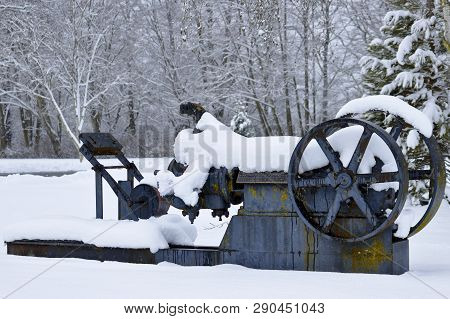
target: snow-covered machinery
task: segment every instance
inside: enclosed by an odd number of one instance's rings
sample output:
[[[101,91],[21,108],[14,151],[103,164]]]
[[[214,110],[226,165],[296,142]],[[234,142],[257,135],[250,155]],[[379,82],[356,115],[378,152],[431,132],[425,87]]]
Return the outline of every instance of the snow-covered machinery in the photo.
[[[137,169],[125,159],[119,149],[111,149],[90,145],[89,138],[100,140],[109,145],[115,140],[109,135],[85,135],[83,141],[87,150],[81,151],[93,164],[99,181],[103,176],[116,191],[120,205],[128,205],[118,217],[147,218],[164,214],[168,207],[161,204],[163,198],[194,222],[202,209],[211,210],[214,217],[227,217],[231,205],[242,204],[237,214],[232,217],[219,247],[174,246],[156,251],[129,249],[102,250],[98,247],[77,249],[60,242],[57,253],[52,246],[8,243],[8,253],[53,257],[68,256],[81,258],[154,263],[166,261],[188,266],[215,265],[229,263],[260,269],[272,269],[401,274],[409,269],[409,238],[423,229],[435,215],[444,196],[445,184],[445,167],[437,142],[431,134],[433,126],[423,114],[395,98],[377,96],[351,102],[338,113],[338,118],[323,123],[310,130],[303,138],[287,137],[246,138],[235,133],[218,121],[198,104],[186,103],[180,106],[181,113],[193,116],[196,122],[196,129],[180,131],[175,143],[175,157],[166,171],[158,171],[133,188],[132,178],[142,179]],[[410,168],[397,141],[404,128],[413,126],[413,133],[430,151]],[[92,155],[106,151],[114,153],[128,170],[128,180],[116,184]],[[422,215],[416,216],[403,209],[411,180],[429,191],[422,201],[424,208]],[[387,130],[351,115],[373,109],[387,111],[396,116],[396,124]],[[146,205],[141,211],[138,203]],[[139,194],[134,201],[134,193]]]
[[[408,122],[398,116],[396,125],[387,131],[365,120],[347,117],[343,117],[322,123],[309,131],[289,153],[291,155],[287,172],[280,171],[246,172],[230,164],[210,169],[208,177],[200,192],[196,205],[189,205],[176,195],[173,186],[166,196],[174,206],[183,210],[192,222],[202,209],[211,208],[214,216],[227,216],[227,208],[243,200],[243,205],[237,215],[233,216],[219,248],[213,252],[198,250],[194,253],[182,249],[167,251],[163,260],[190,265],[225,263],[235,263],[254,268],[401,274],[409,269],[409,255],[408,238],[416,234],[428,224],[437,212],[443,197],[445,188],[445,171],[444,162],[435,138],[418,133],[430,152],[422,162],[422,169],[411,169],[396,141]],[[402,224],[401,213],[407,198],[409,184],[412,180],[421,181],[430,191],[424,202],[426,209],[422,216],[407,216]],[[182,183],[183,175],[188,167],[173,160],[168,169],[176,176],[170,183]],[[193,115],[196,120],[201,119],[204,112],[197,104],[186,104],[181,107],[183,113]],[[193,134],[201,134],[198,125]],[[218,132],[218,144],[224,143]],[[183,140],[178,143],[186,144],[187,140]]]

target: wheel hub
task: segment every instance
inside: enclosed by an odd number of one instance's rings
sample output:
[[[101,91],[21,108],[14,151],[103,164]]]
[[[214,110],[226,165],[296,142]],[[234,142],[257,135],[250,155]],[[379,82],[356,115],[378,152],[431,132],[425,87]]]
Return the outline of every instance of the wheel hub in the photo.
[[[336,179],[336,185],[342,188],[343,188],[347,189],[351,187],[353,183],[353,179],[351,175],[350,174],[346,172],[343,172],[339,174]]]

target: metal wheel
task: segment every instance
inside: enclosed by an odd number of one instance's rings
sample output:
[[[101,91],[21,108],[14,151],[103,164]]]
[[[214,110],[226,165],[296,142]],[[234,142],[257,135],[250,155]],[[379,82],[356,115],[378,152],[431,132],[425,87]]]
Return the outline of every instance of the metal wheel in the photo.
[[[296,147],[291,157],[288,174],[288,187],[291,200],[298,215],[309,228],[325,237],[351,242],[364,240],[372,237],[386,229],[394,223],[403,208],[406,199],[408,187],[408,179],[407,164],[401,151],[392,136],[378,126],[363,120],[346,118],[332,120],[321,124],[310,130],[302,139]],[[368,174],[359,174],[358,170],[369,143],[375,135],[385,143],[392,153],[397,168],[397,172],[382,172],[380,162],[372,168],[372,172]],[[339,130],[355,125],[363,127],[363,132],[348,165],[344,167],[339,155],[333,148],[327,138]],[[300,164],[307,147],[314,139],[328,160],[328,166],[317,171],[299,173]],[[379,204],[380,200],[375,191],[370,191],[373,183],[398,182],[398,190],[386,196],[392,197],[392,211],[387,211],[373,208]],[[307,203],[309,194],[318,190],[327,190],[318,200],[324,202],[328,196],[332,198],[325,213],[318,212],[314,207]],[[342,144],[347,141],[338,141]]]
[[[130,196],[132,202],[131,209],[138,219],[148,219],[151,217],[158,217],[162,215],[166,214],[170,206],[166,199],[162,197],[157,189],[149,185],[145,184],[141,184],[132,189]]]
[[[411,228],[408,238],[418,233],[427,226],[436,214],[445,195],[446,177],[445,162],[436,139],[432,136],[428,138],[419,133],[421,139],[428,149],[429,157],[421,158],[425,163],[421,166],[426,166],[426,169],[417,169],[409,168],[408,170],[409,180],[420,180],[428,184],[428,206],[424,214],[417,224]],[[406,127],[406,123],[397,117],[394,127],[390,130],[390,134],[396,141],[400,135]]]

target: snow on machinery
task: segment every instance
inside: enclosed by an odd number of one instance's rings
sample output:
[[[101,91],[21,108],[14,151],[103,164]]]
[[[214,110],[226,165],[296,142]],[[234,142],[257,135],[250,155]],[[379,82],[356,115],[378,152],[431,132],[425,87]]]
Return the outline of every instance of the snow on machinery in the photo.
[[[286,146],[290,159],[287,172],[281,172],[283,164],[276,163],[270,172],[266,168],[274,163],[273,158],[266,159],[269,163],[262,163],[264,170],[251,163],[240,169],[242,159],[228,159],[213,164],[221,168],[210,168],[208,177],[199,194],[199,199],[195,205],[188,205],[173,192],[174,188],[163,190],[173,206],[183,210],[192,222],[202,208],[212,209],[213,216],[227,216],[227,208],[244,200],[244,210],[246,202],[253,196],[244,193],[246,184],[269,184],[286,185],[293,209],[308,226],[325,236],[347,241],[359,241],[372,237],[386,228],[393,225],[396,231],[394,223],[399,216],[405,203],[408,192],[408,184],[410,180],[423,181],[429,188],[426,211],[408,233],[397,233],[398,237],[411,237],[424,228],[435,215],[443,198],[445,187],[445,172],[444,161],[435,138],[431,135],[432,127],[430,122],[422,113],[396,98],[385,96],[363,98],[370,103],[358,109],[358,100],[351,101],[338,115],[343,117],[320,124],[311,130],[300,140],[286,140],[275,147],[275,151],[279,154],[279,148]],[[409,168],[401,149],[396,142],[402,130],[412,124],[416,126],[421,139],[429,151],[424,169],[415,169]],[[367,121],[347,116],[377,108],[384,111],[388,111],[397,116],[394,127],[387,131]],[[347,214],[355,214],[365,218],[368,223],[363,229],[350,233],[342,232],[338,224],[332,225]],[[199,104],[187,103],[180,106],[181,113],[193,116],[198,123],[205,111]],[[168,168],[176,177],[184,176],[187,166],[173,159]],[[224,148],[223,140],[232,138],[226,137],[222,140],[218,132],[217,148]],[[243,147],[239,145],[230,151],[242,151]],[[401,105],[404,110],[394,107],[400,102],[407,105]],[[189,143],[186,139],[177,142],[184,145]],[[195,127],[193,134],[198,134],[202,131]],[[171,183],[184,182],[175,178]],[[157,181],[152,181],[153,186],[158,186]],[[412,113],[402,117],[402,113]],[[267,199],[262,198],[264,206]],[[389,103],[390,107],[382,107]],[[202,144],[198,140],[194,144]],[[251,152],[251,148],[243,151]],[[275,144],[273,139],[269,144]]]
[[[166,214],[168,204],[180,209],[193,223],[201,209],[210,209],[216,217],[228,216],[228,208],[232,205],[243,203],[238,214],[232,217],[219,247],[172,246],[154,253],[145,250],[138,253],[132,249],[121,251],[106,251],[98,247],[75,250],[66,243],[59,243],[58,253],[80,258],[155,263],[166,261],[184,265],[212,265],[231,263],[259,269],[273,269],[400,274],[409,270],[409,238],[424,228],[436,214],[443,197],[445,186],[445,173],[444,162],[435,139],[431,135],[432,125],[424,115],[396,98],[379,96],[350,101],[338,114],[339,118],[325,122],[313,128],[302,139],[291,137],[245,138],[233,132],[204,110],[199,104],[185,103],[180,106],[181,113],[195,117],[196,125],[195,129],[180,131],[175,144],[175,157],[166,171],[158,172],[134,188],[133,178],[142,179],[136,167],[122,156],[120,144],[109,134],[82,134],[83,147],[81,151],[94,166],[97,184],[97,218],[101,218],[101,181],[103,176],[119,197],[119,219],[137,219]],[[412,125],[429,151],[421,169],[411,169],[396,141],[402,130]],[[406,199],[410,180],[421,181],[430,189],[424,216],[401,216]],[[348,116],[373,110],[388,111],[397,117],[396,125],[387,131],[369,122]],[[8,243],[8,253],[53,257],[58,257],[51,245],[35,243]],[[121,161],[128,174],[127,181],[115,182],[103,166],[96,161],[95,155],[114,155]]]

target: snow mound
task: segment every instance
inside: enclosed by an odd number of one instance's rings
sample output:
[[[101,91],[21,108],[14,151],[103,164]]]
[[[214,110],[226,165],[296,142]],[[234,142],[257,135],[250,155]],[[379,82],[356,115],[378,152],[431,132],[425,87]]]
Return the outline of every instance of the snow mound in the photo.
[[[136,249],[143,248],[149,248],[152,253],[156,252],[160,249],[164,249],[169,248],[169,244],[184,245],[193,245],[197,235],[196,228],[180,216],[172,214],[168,214],[157,218],[153,217],[147,220],[132,221],[126,220],[117,221],[113,220],[85,219],[75,217],[59,216],[26,220],[9,226],[4,230],[3,237],[4,241],[9,242],[17,240],[56,240],[79,241],[99,247],[130,248]]]
[[[406,123],[410,124],[426,137],[430,137],[432,135],[433,125],[429,118],[425,114],[397,97],[385,95],[379,95],[375,96],[369,96],[352,100],[343,106],[336,115],[336,118],[342,117],[349,114],[361,114],[366,112],[375,110],[384,111],[400,117],[404,119]]]
[[[195,128],[201,132],[195,132],[191,129],[182,130],[176,137],[174,147],[175,160],[189,166],[182,176],[176,177],[170,172],[160,171],[156,176],[144,179],[141,183],[145,183],[157,187],[162,195],[173,194],[183,200],[187,205],[194,206],[198,203],[198,194],[208,178],[210,168],[217,168],[224,167],[230,169],[237,167],[243,172],[287,171],[291,155],[300,138],[287,136],[259,137],[248,138],[236,133],[209,113],[204,113]]]
[[[200,192],[207,179],[210,168],[224,167],[228,169],[239,168],[240,171],[249,173],[260,172],[288,171],[289,163],[293,152],[300,139],[299,137],[280,136],[266,137],[253,137],[247,138],[236,133],[208,113],[204,113],[196,127],[196,133],[191,129],[182,130],[176,138],[174,148],[175,160],[188,166],[184,174],[178,177],[167,171],[160,171],[155,175],[140,182],[156,187],[163,196],[173,194],[183,200],[186,205],[193,206],[197,204]],[[375,157],[379,158],[384,162],[383,172],[393,172],[397,171],[395,160],[387,145],[374,133],[369,143],[368,147],[359,167],[358,172],[363,174],[370,173],[372,168],[376,163]],[[334,150],[339,153],[342,163],[346,167],[350,161],[363,131],[363,126],[352,126],[338,131],[327,138]],[[327,166],[329,161],[315,140],[312,140],[306,148],[300,163],[299,171],[303,172]]]

